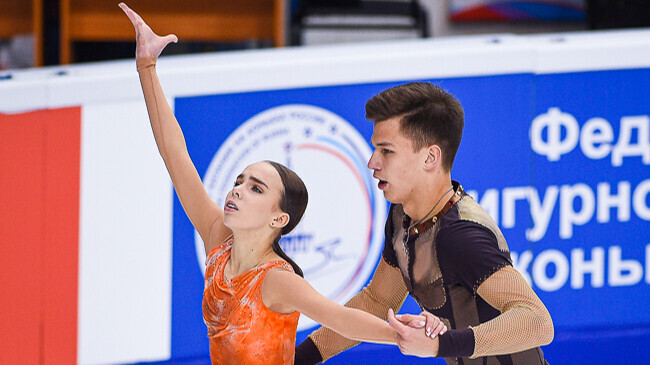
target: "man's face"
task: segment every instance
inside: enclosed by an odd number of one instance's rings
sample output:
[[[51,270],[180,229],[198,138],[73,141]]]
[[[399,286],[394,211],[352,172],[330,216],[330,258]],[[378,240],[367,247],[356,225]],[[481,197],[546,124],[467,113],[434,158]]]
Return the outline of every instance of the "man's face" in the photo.
[[[414,195],[418,185],[422,181],[421,176],[426,158],[426,148],[414,153],[411,140],[402,134],[400,130],[400,118],[392,118],[387,120],[375,123],[371,142],[375,149],[368,163],[368,168],[374,171],[373,176],[379,180],[378,186],[384,193],[385,198],[392,203],[402,204],[418,197]]]

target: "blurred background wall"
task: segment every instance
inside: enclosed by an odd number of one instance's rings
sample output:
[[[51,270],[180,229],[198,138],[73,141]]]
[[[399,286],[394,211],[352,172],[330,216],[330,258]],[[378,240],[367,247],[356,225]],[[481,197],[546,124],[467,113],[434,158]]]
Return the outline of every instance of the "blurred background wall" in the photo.
[[[300,45],[420,37],[443,37],[468,34],[505,33],[523,34],[638,27],[650,27],[650,4],[641,0],[563,0],[559,1],[537,0],[370,0],[247,0],[234,5],[223,2],[134,0],[129,4],[140,11],[162,34],[169,30],[180,34],[185,43],[172,46],[168,53],[191,53],[291,45]],[[27,1],[1,0],[0,8],[0,69],[15,68],[128,58],[133,52],[128,24],[114,13],[115,2],[78,0],[31,0]]]
[[[291,166],[303,177],[313,198],[301,226],[281,243],[319,291],[342,303],[367,283],[383,247],[383,227],[387,205],[366,166],[372,125],[364,120],[364,102],[386,87],[414,80],[434,81],[459,98],[466,111],[466,130],[452,175],[486,208],[504,232],[513,254],[514,263],[549,308],[556,327],[555,342],[543,348],[551,364],[623,364],[642,361],[650,335],[650,235],[650,115],[650,35],[648,29],[591,31],[587,5],[569,0],[565,6],[544,7],[540,2],[476,2],[445,2],[446,26],[441,28],[432,13],[442,3],[354,4],[340,15],[342,4],[266,2],[262,18],[250,14],[235,16],[231,7],[214,19],[204,8],[151,11],[149,16],[182,40],[165,54],[157,66],[166,95],[183,128],[192,158],[211,196],[218,202],[238,171],[252,161],[271,158]],[[70,48],[73,64],[0,71],[0,286],[0,364],[205,364],[209,363],[200,307],[203,284],[201,243],[181,209],[152,138],[134,64],[131,25],[114,3],[94,2],[78,8],[68,34],[113,27],[121,39],[76,39]],[[404,358],[395,347],[363,344],[328,362],[334,364],[443,363],[436,359]],[[200,38],[214,21],[247,23],[261,33],[210,31],[230,39],[217,41]],[[314,323],[302,317],[297,340],[314,330]],[[409,298],[401,312],[420,312],[416,303]],[[182,18],[202,27],[176,25],[171,18]],[[284,27],[273,25],[277,8]],[[103,62],[80,62],[102,54]],[[535,34],[535,27],[551,33]]]

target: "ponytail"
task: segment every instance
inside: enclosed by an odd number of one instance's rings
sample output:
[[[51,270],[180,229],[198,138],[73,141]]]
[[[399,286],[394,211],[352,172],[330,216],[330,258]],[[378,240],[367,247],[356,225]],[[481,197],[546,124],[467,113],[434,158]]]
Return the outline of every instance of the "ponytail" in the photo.
[[[279,244],[280,239],[282,234],[278,234],[278,235],[273,242],[272,247],[273,251],[279,256],[281,257],[291,265],[295,273],[300,276],[304,278],[304,276],[303,272],[299,266],[284,252]]]
[[[282,249],[279,244],[282,235],[290,233],[299,223],[305,211],[308,201],[308,193],[304,183],[297,174],[285,166],[273,161],[266,161],[274,167],[280,176],[284,188],[281,194],[279,205],[281,210],[289,215],[289,223],[283,227],[273,242],[272,247],[274,252],[288,262],[292,266],[295,273],[304,278],[303,272],[300,268]]]

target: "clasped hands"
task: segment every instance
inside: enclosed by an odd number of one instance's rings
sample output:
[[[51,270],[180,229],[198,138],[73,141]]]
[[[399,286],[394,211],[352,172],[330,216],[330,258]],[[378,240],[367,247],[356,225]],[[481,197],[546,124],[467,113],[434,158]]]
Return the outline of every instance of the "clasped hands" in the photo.
[[[392,309],[388,309],[388,319],[389,325],[396,331],[396,341],[401,352],[406,355],[412,355],[420,357],[433,357],[437,356],[439,347],[438,335],[444,334],[447,330],[446,326],[439,318],[428,312],[423,312],[419,315],[404,314],[395,315]]]

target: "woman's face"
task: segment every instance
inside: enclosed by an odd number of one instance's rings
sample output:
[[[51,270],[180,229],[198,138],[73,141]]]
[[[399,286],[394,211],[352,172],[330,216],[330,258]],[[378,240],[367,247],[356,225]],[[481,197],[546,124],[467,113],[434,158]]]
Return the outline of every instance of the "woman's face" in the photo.
[[[282,181],[276,169],[267,162],[259,162],[248,166],[237,178],[232,189],[228,194],[224,206],[224,224],[232,230],[255,230],[270,226],[274,218],[282,214],[279,203],[283,189]]]

